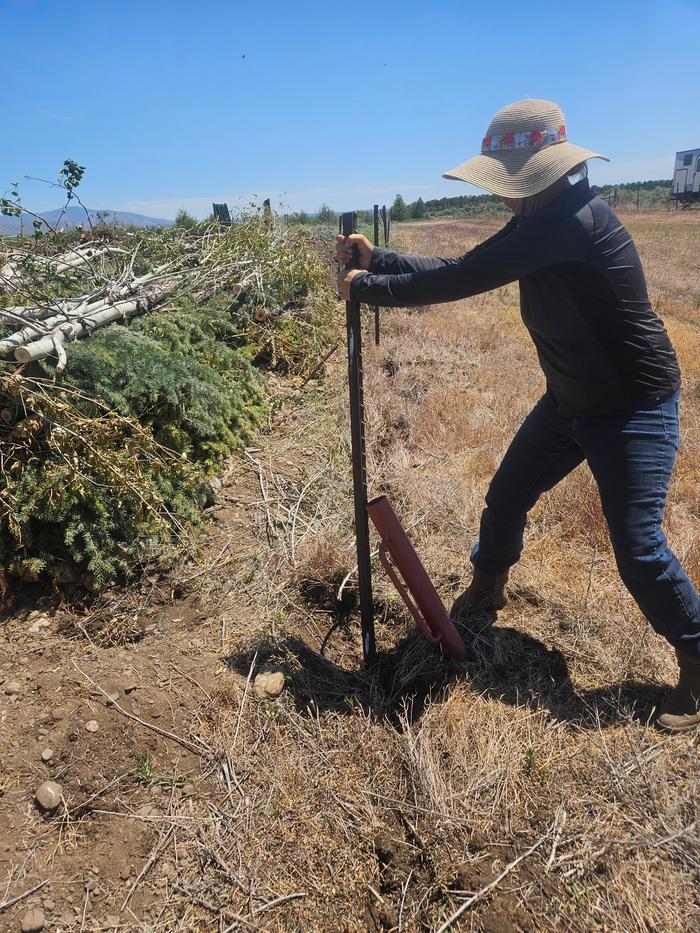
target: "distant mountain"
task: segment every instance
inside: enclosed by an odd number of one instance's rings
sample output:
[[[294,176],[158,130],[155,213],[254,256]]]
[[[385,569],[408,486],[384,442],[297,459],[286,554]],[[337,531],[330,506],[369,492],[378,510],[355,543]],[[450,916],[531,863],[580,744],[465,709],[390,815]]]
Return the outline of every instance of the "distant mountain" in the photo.
[[[88,209],[90,221],[93,225],[99,224],[101,218],[107,223],[119,223],[139,227],[169,227],[173,225],[173,221],[164,219],[152,218],[141,214],[122,211]],[[60,209],[45,212],[41,215],[51,227],[55,228],[57,223],[61,229],[82,225],[86,229],[89,225],[85,212],[80,206],[70,206],[64,211]],[[0,215],[0,235],[11,236],[19,234],[20,230],[20,218]],[[31,235],[33,231],[33,218],[25,213],[23,220],[25,234]]]

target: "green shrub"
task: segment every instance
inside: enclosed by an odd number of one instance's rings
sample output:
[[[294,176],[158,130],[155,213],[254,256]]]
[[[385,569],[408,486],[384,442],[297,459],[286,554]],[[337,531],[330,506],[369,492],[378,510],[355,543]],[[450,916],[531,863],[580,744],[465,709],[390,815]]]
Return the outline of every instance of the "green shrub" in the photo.
[[[202,476],[190,463],[158,445],[151,433],[135,422],[79,397],[71,390],[7,375],[0,382],[4,405],[12,400],[33,414],[15,425],[3,440],[3,465],[0,477],[0,572],[34,580],[46,572],[58,580],[76,573],[89,574],[99,586],[120,574],[130,574],[142,559],[152,556],[154,538],[161,561],[167,559],[173,545],[187,538],[187,528],[198,520],[197,495]]]
[[[198,521],[204,482],[229,454],[246,443],[267,412],[265,367],[306,375],[327,348],[326,328],[334,302],[325,284],[325,270],[302,230],[268,221],[264,214],[248,216],[228,228],[200,226],[195,230],[116,231],[129,252],[139,246],[130,268],[139,274],[174,260],[187,270],[179,293],[158,311],[98,330],[88,339],[67,345],[67,368],[60,381],[53,380],[53,361],[47,360],[20,376],[9,363],[0,372],[0,406],[3,410],[3,457],[0,463],[0,579],[13,574],[23,578],[89,576],[99,586],[118,576],[133,574],[146,559],[167,563]],[[64,279],[50,282],[39,274],[27,280],[21,300],[34,303],[68,289]],[[40,249],[52,249],[49,235]]]
[[[94,338],[72,346],[66,380],[86,394],[94,395],[120,414],[134,418],[150,429],[158,442],[211,471],[222,459],[249,440],[253,429],[265,413],[264,378],[240,352],[225,343],[228,328],[220,309],[222,295],[201,311],[183,309],[140,318],[125,326],[113,326],[95,334]]]

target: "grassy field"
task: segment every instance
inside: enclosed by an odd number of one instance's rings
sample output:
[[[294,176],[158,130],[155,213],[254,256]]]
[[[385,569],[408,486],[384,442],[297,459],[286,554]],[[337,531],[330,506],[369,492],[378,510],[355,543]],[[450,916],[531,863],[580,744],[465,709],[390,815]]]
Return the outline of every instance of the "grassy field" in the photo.
[[[320,380],[278,380],[267,433],[232,464],[203,545],[204,557],[119,598],[111,613],[139,612],[154,632],[135,645],[107,649],[78,637],[86,622],[64,618],[51,643],[51,667],[100,720],[99,780],[84,781],[87,756],[71,759],[62,778],[67,811],[59,825],[41,823],[21,809],[35,766],[5,777],[3,857],[12,861],[14,886],[54,878],[51,896],[68,929],[104,930],[106,914],[127,930],[483,931],[691,932],[700,929],[700,735],[661,735],[646,723],[675,674],[672,653],[645,622],[618,579],[593,480],[583,466],[540,502],[531,517],[524,557],[512,574],[509,604],[492,630],[474,634],[467,663],[446,663],[416,637],[400,601],[378,568],[375,576],[380,666],[363,670],[353,588],[354,553],[343,317],[338,307],[337,351]],[[365,376],[370,493],[390,496],[447,605],[469,581],[469,554],[490,477],[520,422],[544,388],[536,356],[519,316],[516,285],[454,304],[383,313],[381,345],[366,345]],[[646,267],[652,299],[669,326],[683,369],[682,443],[667,520],[671,542],[699,584],[700,288],[697,259],[700,225],[695,215],[629,217]],[[496,230],[498,219],[397,225],[395,232],[406,251],[455,256]],[[286,688],[276,700],[258,697],[253,678],[265,670],[283,670]],[[95,683],[110,691],[118,670],[123,706],[132,719],[95,701]],[[74,887],[95,865],[101,909]],[[7,717],[8,744],[24,745]]]

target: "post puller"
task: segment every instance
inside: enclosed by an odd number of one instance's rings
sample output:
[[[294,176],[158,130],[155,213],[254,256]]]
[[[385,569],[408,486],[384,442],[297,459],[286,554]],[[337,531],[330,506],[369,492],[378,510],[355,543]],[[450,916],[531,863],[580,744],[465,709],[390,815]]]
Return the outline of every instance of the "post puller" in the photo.
[[[346,306],[352,459],[358,576],[363,652],[366,665],[376,658],[368,515],[382,538],[379,553],[380,561],[414,618],[421,633],[434,644],[439,645],[447,656],[459,660],[466,656],[466,648],[415,551],[387,499],[382,496],[368,504],[367,493],[361,328],[361,307],[359,302],[347,301]],[[341,230],[344,237],[356,232],[356,212],[342,214]],[[392,566],[387,555],[391,557],[399,573]],[[355,264],[351,260],[348,269]]]
[[[466,655],[465,644],[455,627],[417,554],[386,497],[381,496],[368,503],[367,510],[381,538],[379,553],[380,562],[415,620],[419,631],[428,641],[440,646],[446,655],[457,660],[463,660]],[[400,577],[390,562],[387,555],[391,557],[399,572]]]
[[[363,388],[361,317],[361,303],[348,301],[346,307],[351,434],[355,526],[357,551],[358,582],[364,663],[369,664],[376,658],[376,647],[374,626],[367,503],[367,493]],[[342,214],[341,229],[343,235],[348,236],[356,231],[356,212]],[[353,267],[352,260],[347,267]]]

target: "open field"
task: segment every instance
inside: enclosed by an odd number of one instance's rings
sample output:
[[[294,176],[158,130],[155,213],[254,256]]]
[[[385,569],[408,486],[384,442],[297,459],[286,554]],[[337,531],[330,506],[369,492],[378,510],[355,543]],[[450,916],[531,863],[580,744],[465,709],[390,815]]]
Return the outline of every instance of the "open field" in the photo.
[[[55,605],[18,607],[3,621],[0,666],[0,876],[0,930],[16,930],[29,907],[43,910],[48,930],[441,930],[463,908],[450,929],[488,933],[555,930],[690,933],[700,928],[700,735],[664,736],[645,724],[674,674],[671,652],[647,625],[618,580],[594,485],[584,466],[538,503],[528,530],[526,554],[512,575],[511,600],[491,631],[472,631],[473,654],[464,665],[445,663],[418,640],[392,587],[377,573],[379,669],[363,671],[351,582],[336,594],[354,563],[342,316],[338,314],[339,349],[319,381],[279,381],[269,428],[230,468],[206,533],[203,557],[123,591],[82,613]],[[469,579],[469,556],[489,478],[519,423],[542,391],[542,377],[517,306],[516,285],[455,304],[383,314],[382,343],[364,354],[371,494],[388,494],[448,604]],[[683,442],[671,494],[668,534],[695,581],[700,583],[700,275],[700,214],[627,217],[644,259],[653,303],[666,320],[684,371]],[[397,225],[402,248],[412,252],[457,255],[499,228],[500,219]],[[31,804],[35,787],[48,778],[61,782],[65,802],[52,818],[42,818]],[[270,668],[285,672],[286,688],[276,700],[256,696],[253,677]],[[96,621],[115,632],[112,646],[94,636]],[[44,882],[44,887],[16,903],[12,900]]]

